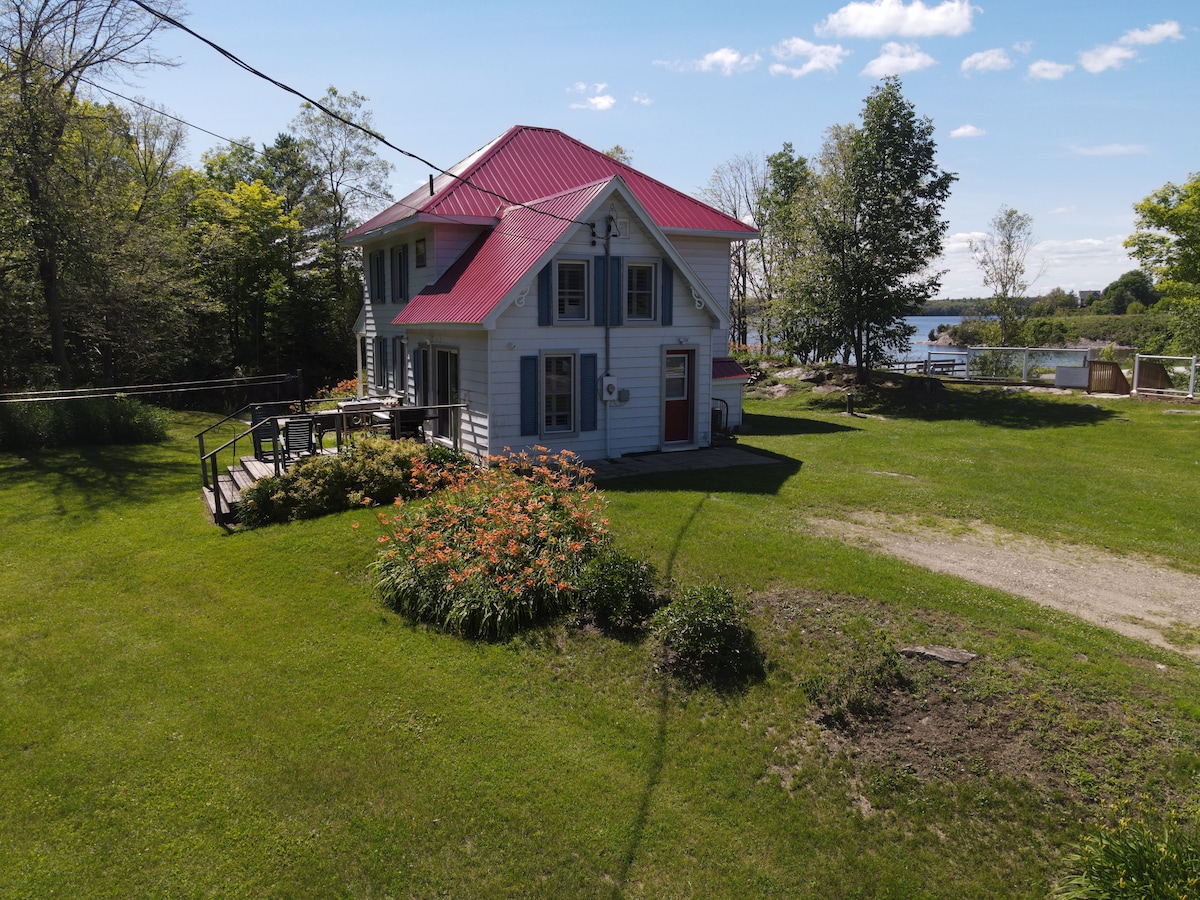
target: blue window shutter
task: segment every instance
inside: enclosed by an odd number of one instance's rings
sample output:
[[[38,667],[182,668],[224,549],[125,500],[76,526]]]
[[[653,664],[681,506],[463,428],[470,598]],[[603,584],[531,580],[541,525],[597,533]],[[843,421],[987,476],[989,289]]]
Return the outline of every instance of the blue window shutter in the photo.
[[[398,255],[398,247],[392,246],[388,248],[387,268],[390,281],[390,293],[389,300],[392,302],[398,302],[398,290],[399,286],[398,281],[399,270]]]
[[[404,244],[399,248],[400,258],[400,298],[401,302],[406,302],[410,299],[409,292],[409,268],[408,245]]]
[[[539,356],[521,356],[520,361],[520,415],[521,435],[537,435],[539,430],[538,366]]]
[[[551,288],[552,284],[551,273],[551,267],[552,263],[548,263],[538,274],[537,296],[538,300],[538,326],[547,326],[552,324],[552,301]]]
[[[605,256],[595,256],[593,270],[594,278],[593,304],[594,310],[594,324],[601,327],[607,323],[607,281],[605,269]]]
[[[597,354],[580,354],[580,431],[592,431],[597,430],[597,398],[598,394],[597,373]]]
[[[622,256],[610,256],[611,269],[610,273],[611,295],[610,320],[614,326],[623,324],[623,305]]]
[[[673,326],[673,271],[665,258],[661,266],[662,275],[661,294],[662,322],[664,326]]]

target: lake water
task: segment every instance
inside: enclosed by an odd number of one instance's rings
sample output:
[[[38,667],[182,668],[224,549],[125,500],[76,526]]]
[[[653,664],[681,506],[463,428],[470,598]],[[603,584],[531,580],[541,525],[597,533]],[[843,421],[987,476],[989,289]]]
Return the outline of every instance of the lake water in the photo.
[[[905,318],[906,323],[915,327],[917,332],[913,336],[911,350],[902,360],[925,359],[931,348],[929,343],[928,334],[942,324],[951,325],[961,324],[963,316],[911,316]]]

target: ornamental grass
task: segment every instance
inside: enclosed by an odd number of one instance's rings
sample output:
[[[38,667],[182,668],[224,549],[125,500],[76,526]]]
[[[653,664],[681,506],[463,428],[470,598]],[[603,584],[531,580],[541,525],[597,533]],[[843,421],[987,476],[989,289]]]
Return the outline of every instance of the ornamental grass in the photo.
[[[462,636],[490,639],[509,637],[522,627],[571,610],[580,573],[608,541],[608,520],[601,517],[605,501],[589,481],[590,472],[568,451],[553,454],[541,447],[529,452],[491,458],[487,469],[436,473],[442,489],[420,504],[379,513],[381,554],[373,567],[377,592],[384,604],[415,622],[423,622]]]

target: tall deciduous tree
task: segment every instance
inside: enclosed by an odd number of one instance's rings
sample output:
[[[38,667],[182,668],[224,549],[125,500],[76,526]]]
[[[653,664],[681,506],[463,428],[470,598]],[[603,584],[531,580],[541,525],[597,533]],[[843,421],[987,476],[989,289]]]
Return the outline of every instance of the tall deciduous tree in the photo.
[[[9,109],[4,119],[3,141],[16,190],[10,200],[18,204],[27,222],[30,245],[34,257],[39,294],[48,325],[52,357],[60,383],[68,387],[75,382],[65,321],[62,270],[67,251],[70,214],[53,182],[63,162],[71,118],[78,110],[76,99],[82,83],[111,73],[164,62],[153,54],[151,41],[161,21],[134,4],[118,0],[2,0],[0,7],[0,43],[5,57],[0,62],[0,90]],[[177,8],[173,0],[161,0],[160,5],[167,13]]]
[[[740,221],[755,222],[755,211],[760,198],[766,189],[766,178],[764,166],[760,158],[747,155],[731,159],[715,169],[707,185],[701,192],[701,197],[708,203]],[[754,312],[752,298],[759,296],[762,268],[757,262],[762,250],[762,243],[743,240],[730,243],[730,343],[742,348],[749,343],[752,316]]]
[[[988,313],[996,318],[1000,329],[999,342],[1010,347],[1019,341],[1024,324],[1029,312],[1030,302],[1025,294],[1031,282],[1027,277],[1026,259],[1036,243],[1032,228],[1032,216],[1006,206],[1000,209],[989,222],[990,232],[969,242],[972,257],[983,275],[984,284],[992,288],[993,292],[987,307]]]
[[[808,205],[807,216],[811,242],[804,272],[810,291],[830,317],[825,326],[840,335],[844,347],[854,357],[858,379],[867,379],[869,368],[893,351],[907,350],[912,332],[903,317],[917,313],[923,302],[937,294],[942,273],[930,267],[940,254],[947,225],[940,216],[955,177],[936,166],[932,120],[917,116],[914,106],[904,98],[898,78],[886,78],[865,100],[859,126],[837,126],[829,131]]]
[[[762,231],[762,238],[754,253],[757,295],[760,312],[759,327],[766,348],[777,346],[794,353],[803,353],[799,336],[804,330],[803,292],[807,282],[798,276],[804,262],[809,244],[803,199],[811,189],[812,175],[807,159],[794,151],[792,144],[786,142],[781,150],[767,157],[762,189],[755,201],[755,219]]]
[[[355,127],[328,115],[306,102],[291,125],[312,170],[320,174],[325,204],[324,223],[324,251],[330,256],[335,291],[356,306],[361,297],[361,283],[348,277],[346,269],[347,252],[340,242],[341,236],[356,224],[361,213],[378,205],[381,199],[391,199],[387,181],[392,165],[375,153],[375,142],[362,129],[372,128],[372,115],[366,106],[367,98],[354,91],[345,96],[330,86],[321,101],[322,105],[336,112],[340,117],[361,127]]]
[[[1134,206],[1137,216],[1135,231],[1125,242],[1131,253],[1155,279],[1155,283],[1172,315],[1173,347],[1176,352],[1191,354],[1200,353],[1200,174],[1194,174],[1182,185],[1168,183]]]
[[[1160,290],[1169,297],[1200,297],[1200,174],[1191,176],[1183,185],[1167,184],[1134,206],[1137,216],[1135,231],[1124,244],[1146,270],[1154,276]]]

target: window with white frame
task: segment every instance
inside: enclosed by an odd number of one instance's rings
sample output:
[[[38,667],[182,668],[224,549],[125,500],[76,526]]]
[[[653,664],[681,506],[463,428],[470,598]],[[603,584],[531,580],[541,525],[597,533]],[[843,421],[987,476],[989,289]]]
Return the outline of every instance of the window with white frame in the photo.
[[[543,358],[543,406],[542,433],[567,433],[575,430],[576,381],[575,374],[575,357],[571,354],[545,354]]]
[[[556,303],[556,318],[561,321],[583,321],[588,319],[588,267],[585,261],[562,260],[557,262],[555,291]]]
[[[653,263],[630,262],[627,266],[626,285],[626,319],[630,321],[653,321],[656,317],[656,304],[655,279],[656,267]]]

